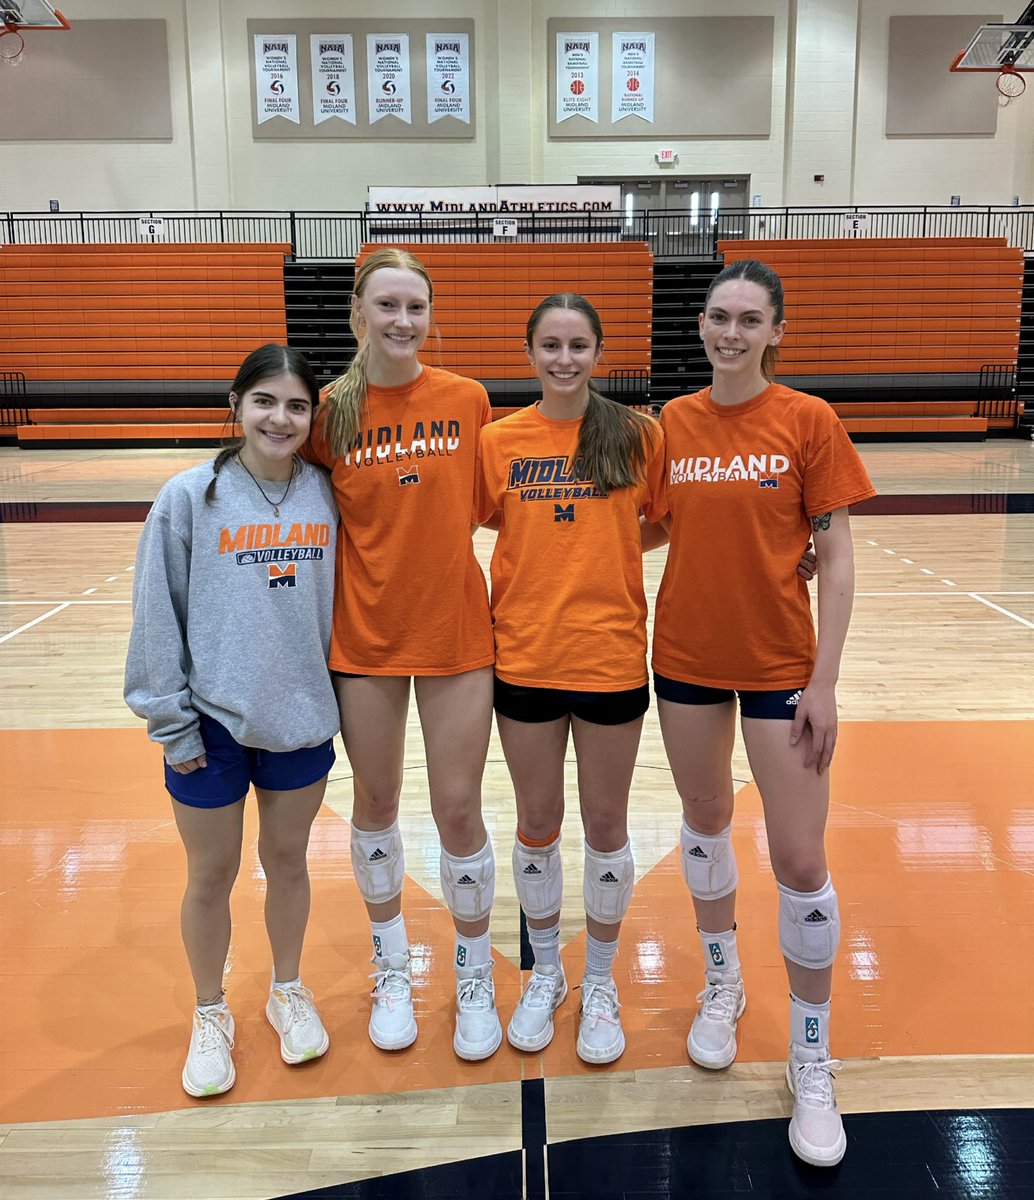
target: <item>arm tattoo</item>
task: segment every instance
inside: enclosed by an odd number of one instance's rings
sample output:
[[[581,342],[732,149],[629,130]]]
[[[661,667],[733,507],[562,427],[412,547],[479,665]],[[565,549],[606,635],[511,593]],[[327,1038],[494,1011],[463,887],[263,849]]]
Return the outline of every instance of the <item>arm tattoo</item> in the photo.
[[[827,513],[812,517],[811,520],[813,531],[828,530],[831,524],[832,512]]]

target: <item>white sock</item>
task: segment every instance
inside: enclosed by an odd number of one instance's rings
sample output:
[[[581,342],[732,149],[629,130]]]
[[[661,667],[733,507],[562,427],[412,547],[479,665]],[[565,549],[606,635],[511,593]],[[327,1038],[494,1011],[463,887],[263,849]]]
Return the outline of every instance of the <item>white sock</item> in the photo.
[[[828,1058],[829,1045],[830,1000],[820,1004],[813,1004],[800,999],[791,993],[790,998],[790,1041],[798,1058],[803,1060]]]
[[[698,930],[704,955],[706,972],[709,982],[715,983],[734,974],[739,977],[740,967],[735,927],[727,931],[715,933]]]
[[[561,964],[559,943],[560,939],[560,923],[558,919],[555,925],[545,928],[528,927],[528,938],[533,951],[536,966],[553,966],[561,970]]]
[[[285,989],[292,988],[301,988],[301,979],[299,977],[290,981],[282,981],[274,980],[271,986],[271,990],[275,988]]]
[[[599,941],[587,932],[586,937],[586,949],[585,974],[609,979],[612,975],[612,967],[616,956],[618,945],[618,940],[608,941]]]
[[[454,965],[457,970],[466,970],[487,964],[491,958],[491,939],[489,930],[477,937],[469,937],[461,934],[457,931],[455,935],[455,948]]]
[[[371,930],[373,941],[374,955],[379,958],[386,958],[392,955],[408,953],[409,945],[404,918],[401,913],[387,922],[371,922]]]

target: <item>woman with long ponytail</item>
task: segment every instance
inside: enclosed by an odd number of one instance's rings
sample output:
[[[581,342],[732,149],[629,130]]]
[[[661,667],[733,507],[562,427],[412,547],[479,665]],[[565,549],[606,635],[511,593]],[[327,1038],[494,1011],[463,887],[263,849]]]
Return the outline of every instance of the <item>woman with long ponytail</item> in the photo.
[[[646,600],[643,587],[640,512],[652,513],[652,496],[661,491],[662,439],[658,423],[598,394],[590,378],[603,349],[603,330],[596,310],[582,295],[550,295],[537,306],[526,325],[526,350],[542,389],[542,400],[484,430],[479,457],[478,519],[498,522],[499,533],[491,568],[496,647],[495,705],[499,731],[516,796],[517,828],[512,860],[518,897],[527,920],[536,965],[506,1031],[511,1045],[528,1052],[543,1049],[553,1037],[553,1013],[569,990],[560,957],[560,913],[563,890],[560,832],[564,814],[564,763],[569,735],[574,741],[584,833],[584,893],[587,933],[577,1052],[584,1061],[600,1065],[618,1059],[625,1047],[613,970],[621,924],[633,890],[634,870],[627,823],[629,793],[644,715],[649,705],[646,660]]]
[[[440,882],[457,931],[453,956],[458,991],[454,1051],[467,1061],[488,1058],[502,1042],[495,1006],[489,922],[494,889],[494,858],[481,813],[481,785],[491,726],[493,641],[485,580],[472,550],[470,518],[479,432],[491,417],[487,393],[479,383],[421,363],[418,354],[432,325],[433,287],[424,264],[406,251],[388,246],[365,257],[357,272],[349,319],[360,349],[345,374],[330,387],[307,453],[330,470],[341,517],[330,663],[339,704],[344,744],[353,772],[352,865],[371,923],[375,976],[369,1033],[378,1048],[395,1052],[417,1039],[408,939],[402,909],[404,854],[398,819],[410,691],[415,690],[425,747],[431,811],[440,835]]]

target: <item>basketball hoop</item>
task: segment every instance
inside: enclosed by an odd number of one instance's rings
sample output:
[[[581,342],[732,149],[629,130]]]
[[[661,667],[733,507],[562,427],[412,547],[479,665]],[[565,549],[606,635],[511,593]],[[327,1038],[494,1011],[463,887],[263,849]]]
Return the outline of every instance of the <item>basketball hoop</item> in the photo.
[[[996,87],[998,94],[998,102],[1001,107],[1006,106],[1025,92],[1026,84],[1023,74],[1010,65],[1004,65],[996,80]]]
[[[7,66],[15,66],[21,63],[25,44],[23,36],[17,29],[9,27],[0,28],[0,65]]]

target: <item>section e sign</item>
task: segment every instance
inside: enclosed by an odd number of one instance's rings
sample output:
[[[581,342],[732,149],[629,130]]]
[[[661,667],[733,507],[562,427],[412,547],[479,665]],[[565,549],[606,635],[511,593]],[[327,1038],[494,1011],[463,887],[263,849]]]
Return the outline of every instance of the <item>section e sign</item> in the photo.
[[[865,212],[852,212],[843,214],[842,221],[842,227],[845,232],[849,232],[868,231],[870,224],[870,215]]]

